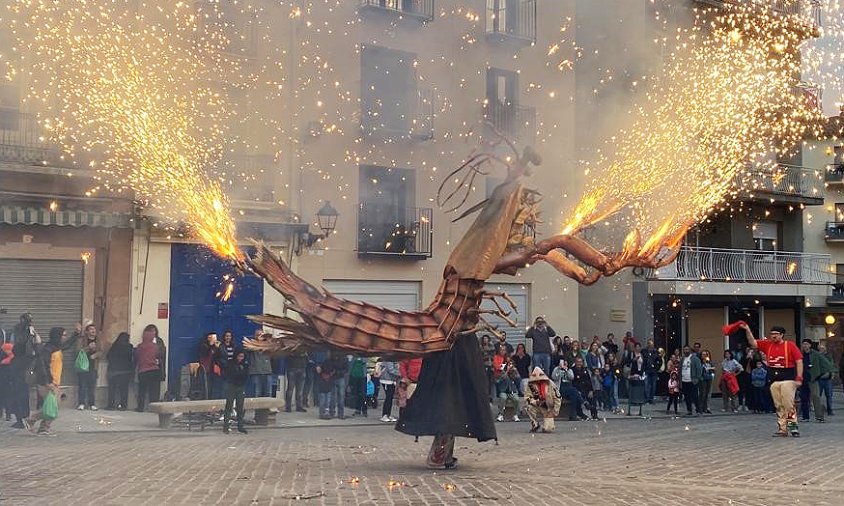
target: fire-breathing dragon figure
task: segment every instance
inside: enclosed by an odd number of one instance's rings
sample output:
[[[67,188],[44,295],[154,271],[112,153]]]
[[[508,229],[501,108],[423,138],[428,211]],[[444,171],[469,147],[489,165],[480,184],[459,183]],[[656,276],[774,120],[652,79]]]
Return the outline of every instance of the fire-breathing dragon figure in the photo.
[[[264,315],[251,317],[255,321],[282,331],[280,337],[262,341],[245,340],[245,347],[274,354],[286,354],[309,348],[330,348],[361,355],[404,356],[419,356],[450,349],[459,336],[483,330],[495,333],[496,329],[484,320],[483,314],[495,314],[515,326],[508,311],[496,300],[501,298],[515,311],[515,306],[506,294],[485,290],[484,283],[495,273],[515,275],[520,269],[542,260],[582,284],[589,285],[626,267],[656,268],[673,262],[679,250],[681,235],[652,247],[641,247],[638,233],[629,234],[622,252],[610,255],[603,253],[575,235],[579,228],[538,241],[524,231],[538,222],[538,192],[523,187],[521,180],[542,162],[539,156],[530,146],[520,155],[513,144],[504,140],[514,154],[512,163],[486,151],[477,152],[451,174],[468,171],[456,190],[439,203],[444,204],[452,199],[460,189],[469,187],[465,179],[483,173],[482,166],[498,163],[507,166],[507,176],[488,199],[464,212],[457,220],[480,210],[479,215],[450,255],[443,274],[443,279],[434,301],[425,310],[412,312],[388,309],[361,302],[338,298],[325,289],[314,286],[295,274],[280,258],[260,244],[256,256],[247,260],[248,266],[288,299],[288,308],[300,316],[301,321],[286,316]],[[484,309],[480,306],[485,299],[491,300],[496,309]],[[465,203],[466,196],[452,211]]]

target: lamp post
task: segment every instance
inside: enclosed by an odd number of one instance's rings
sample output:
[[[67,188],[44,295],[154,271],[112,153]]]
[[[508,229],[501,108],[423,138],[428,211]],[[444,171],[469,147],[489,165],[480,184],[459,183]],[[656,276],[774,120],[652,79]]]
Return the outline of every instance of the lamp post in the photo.
[[[313,234],[309,231],[303,233],[299,240],[295,251],[297,255],[301,255],[303,243],[305,248],[310,248],[319,241],[326,238],[335,230],[337,220],[339,216],[339,212],[330,204],[330,201],[325,201],[324,205],[316,212],[317,222],[322,234]]]

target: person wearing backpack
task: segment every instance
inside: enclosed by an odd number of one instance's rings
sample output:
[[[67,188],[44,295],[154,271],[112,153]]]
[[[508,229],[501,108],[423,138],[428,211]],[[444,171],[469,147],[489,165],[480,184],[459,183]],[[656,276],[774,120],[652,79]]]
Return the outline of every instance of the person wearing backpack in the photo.
[[[11,427],[21,429],[25,428],[24,422],[30,415],[30,388],[35,384],[35,374],[34,369],[36,353],[36,346],[41,343],[41,338],[35,330],[33,324],[33,316],[29,313],[24,313],[19,317],[19,322],[13,329],[14,344],[12,350],[14,357],[10,365],[12,369],[10,373],[12,411],[16,417],[16,421]]]
[[[367,369],[366,367],[367,363],[365,358],[356,356],[351,361],[349,369],[349,386],[354,398],[355,412],[353,414],[358,415],[368,416],[368,412],[366,400],[367,380],[366,375]]]

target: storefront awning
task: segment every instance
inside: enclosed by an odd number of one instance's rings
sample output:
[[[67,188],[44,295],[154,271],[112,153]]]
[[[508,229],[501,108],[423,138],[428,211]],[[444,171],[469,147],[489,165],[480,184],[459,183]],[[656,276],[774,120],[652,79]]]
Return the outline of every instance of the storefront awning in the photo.
[[[54,212],[47,208],[37,208],[2,205],[0,209],[0,223],[14,225],[28,225],[88,227],[129,228],[133,226],[131,215],[126,213],[118,213],[74,210],[59,210]]]

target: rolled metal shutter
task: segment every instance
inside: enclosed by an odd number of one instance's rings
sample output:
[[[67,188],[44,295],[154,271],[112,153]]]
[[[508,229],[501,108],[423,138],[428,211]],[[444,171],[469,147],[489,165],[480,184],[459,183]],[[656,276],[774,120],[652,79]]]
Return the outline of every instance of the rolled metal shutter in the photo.
[[[33,316],[34,326],[43,339],[47,339],[51,327],[64,327],[70,336],[75,325],[82,317],[84,268],[81,261],[10,259],[0,259],[0,306],[6,314],[0,314],[0,324],[9,334],[23,312],[30,312]],[[64,366],[62,376],[62,385],[76,384],[76,380],[73,368],[75,353],[69,352],[64,354]]]
[[[420,291],[421,283],[416,281],[380,281],[358,280],[325,280],[322,285],[333,294],[341,298],[361,301],[392,309],[410,311],[417,311],[420,307]]]
[[[485,286],[486,290],[494,292],[503,292],[508,294],[519,312],[514,311],[505,300],[499,298],[498,303],[504,310],[510,312],[509,318],[513,319],[517,325],[514,329],[504,319],[492,314],[484,314],[484,319],[507,334],[507,341],[514,346],[525,341],[524,337],[530,316],[529,299],[529,284],[521,283],[498,283],[488,282]],[[484,309],[496,309],[494,302],[485,299],[480,306]],[[552,317],[548,323],[553,327],[554,323]]]

